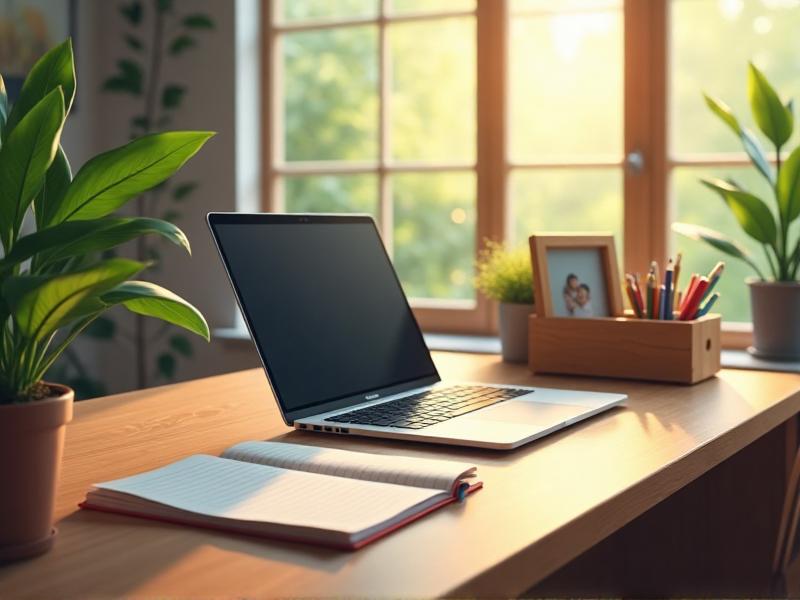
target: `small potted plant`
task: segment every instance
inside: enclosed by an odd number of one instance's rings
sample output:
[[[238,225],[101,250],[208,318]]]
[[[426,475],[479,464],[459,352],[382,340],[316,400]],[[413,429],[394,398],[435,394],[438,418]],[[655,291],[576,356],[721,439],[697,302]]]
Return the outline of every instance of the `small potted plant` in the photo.
[[[479,255],[475,285],[487,297],[499,302],[499,326],[503,360],[510,362],[526,362],[528,354],[528,317],[533,311],[533,297],[532,270],[529,250],[525,247],[510,249],[499,243],[487,240],[484,248]]]
[[[157,317],[209,339],[209,328],[199,311],[177,295],[153,283],[133,280],[148,264],[109,256],[115,247],[143,235],[158,235],[189,251],[189,243],[183,232],[171,223],[157,219],[115,217],[111,215],[131,199],[173,175],[213,135],[208,132],[171,132],[146,136],[88,160],[74,176],[59,140],[76,91],[72,44],[68,40],[45,54],[33,67],[11,107],[0,75],[0,242],[4,250],[0,265],[0,456],[0,562],[46,552],[53,542],[52,514],[66,424],[72,416],[73,391],[64,385],[42,381],[49,368],[78,335],[109,307],[120,305],[137,314]]]
[[[746,248],[716,231],[695,225],[677,223],[672,226],[675,231],[691,238],[704,241],[720,251],[749,264],[758,276],[747,280],[751,295],[753,326],[753,345],[749,350],[757,356],[779,360],[800,360],[800,237],[790,228],[800,214],[800,146],[785,155],[782,150],[794,131],[793,104],[783,102],[763,74],[750,63],[748,78],[748,97],[753,117],[758,127],[775,148],[775,167],[771,164],[757,137],[748,129],[744,128],[727,104],[706,94],[705,99],[710,110],[725,123],[740,140],[754,167],[767,182],[771,191],[769,200],[762,199],[731,180],[703,179],[702,183],[719,195],[729,208],[745,233],[762,246],[769,269],[767,276],[760,270]]]

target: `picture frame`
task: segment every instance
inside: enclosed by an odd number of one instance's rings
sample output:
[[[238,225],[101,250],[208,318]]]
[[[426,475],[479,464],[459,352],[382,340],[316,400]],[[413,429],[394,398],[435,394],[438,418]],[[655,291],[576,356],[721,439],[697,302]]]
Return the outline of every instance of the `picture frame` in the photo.
[[[33,64],[47,51],[67,38],[72,36],[74,45],[77,26],[77,11],[76,0],[63,0],[59,3],[48,0],[7,0],[0,3],[0,62],[0,71],[4,78],[9,100],[12,104],[18,96],[25,78]]]
[[[612,318],[624,316],[624,311],[614,239],[613,235],[604,233],[577,234],[536,233],[529,238],[533,275],[534,293],[537,317],[553,317]]]

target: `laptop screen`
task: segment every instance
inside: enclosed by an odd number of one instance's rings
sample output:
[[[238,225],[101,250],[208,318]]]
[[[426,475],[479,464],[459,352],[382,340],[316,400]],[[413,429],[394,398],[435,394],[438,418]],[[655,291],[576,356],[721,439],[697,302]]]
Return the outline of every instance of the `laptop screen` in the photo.
[[[437,373],[416,322],[371,217],[351,217],[268,215],[212,215],[209,220],[241,305],[280,404],[286,413],[431,376]]]

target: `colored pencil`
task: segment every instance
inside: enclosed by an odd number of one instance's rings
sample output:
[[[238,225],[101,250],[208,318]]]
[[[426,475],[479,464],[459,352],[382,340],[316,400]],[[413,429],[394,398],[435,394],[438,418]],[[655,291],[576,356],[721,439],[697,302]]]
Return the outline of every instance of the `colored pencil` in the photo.
[[[691,295],[697,283],[699,276],[695,272],[691,277],[688,285],[683,295],[683,299],[681,304],[678,310],[682,311],[687,301]]]
[[[674,275],[674,268],[671,258],[665,271],[664,283],[665,293],[663,320],[672,320],[673,316],[673,307],[674,291],[673,287]]]
[[[706,298],[710,296],[716,284],[719,280],[723,272],[725,267],[725,263],[723,261],[719,261],[711,271],[708,276],[709,281],[709,285],[705,293]]]
[[[666,316],[667,298],[669,294],[665,285],[661,284],[659,288],[658,316],[658,320],[665,320]]]
[[[698,280],[689,298],[684,302],[684,306],[679,316],[680,320],[692,320],[697,312],[701,300],[709,284],[708,278],[702,275]]]
[[[680,303],[679,298],[680,294],[679,287],[679,279],[681,267],[682,254],[679,252],[677,255],[674,267],[673,284],[673,307],[679,307]]]
[[[719,293],[713,293],[706,301],[702,306],[697,312],[695,318],[701,317],[707,314],[719,298]]]
[[[654,319],[655,311],[655,278],[652,271],[647,275],[647,284],[646,288],[647,300],[647,319]]]

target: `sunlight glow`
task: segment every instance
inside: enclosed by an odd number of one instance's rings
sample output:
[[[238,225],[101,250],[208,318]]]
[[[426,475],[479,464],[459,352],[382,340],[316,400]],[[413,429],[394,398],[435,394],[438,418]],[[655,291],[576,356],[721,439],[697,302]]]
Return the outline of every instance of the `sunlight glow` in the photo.
[[[607,34],[615,26],[616,13],[604,12],[602,13],[562,14],[550,18],[550,27],[554,45],[558,54],[564,62],[573,62],[579,57],[585,38],[591,35],[602,35]]]

